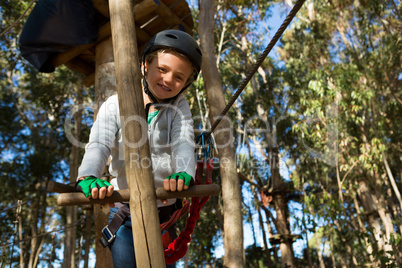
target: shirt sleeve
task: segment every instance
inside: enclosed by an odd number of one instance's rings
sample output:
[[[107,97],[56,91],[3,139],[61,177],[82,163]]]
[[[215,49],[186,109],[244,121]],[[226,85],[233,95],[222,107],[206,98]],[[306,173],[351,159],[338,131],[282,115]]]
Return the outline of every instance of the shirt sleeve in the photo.
[[[181,99],[177,105],[178,108],[173,118],[172,123],[171,139],[172,151],[172,164],[174,173],[181,172],[185,172],[194,177],[195,175],[195,150],[194,133],[193,122],[191,113],[189,105],[185,99]]]
[[[119,110],[117,96],[115,95],[108,98],[108,100],[102,104],[99,110],[95,121],[91,129],[88,143],[85,147],[85,153],[78,171],[78,178],[88,176],[101,177],[103,171],[106,165],[111,152],[111,150],[115,143],[116,135],[119,129]]]

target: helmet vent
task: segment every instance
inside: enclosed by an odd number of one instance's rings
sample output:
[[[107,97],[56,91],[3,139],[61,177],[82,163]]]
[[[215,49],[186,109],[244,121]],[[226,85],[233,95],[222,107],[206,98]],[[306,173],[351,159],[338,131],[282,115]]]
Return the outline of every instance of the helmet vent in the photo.
[[[166,34],[165,36],[173,39],[177,39],[179,38],[175,35],[171,34]]]

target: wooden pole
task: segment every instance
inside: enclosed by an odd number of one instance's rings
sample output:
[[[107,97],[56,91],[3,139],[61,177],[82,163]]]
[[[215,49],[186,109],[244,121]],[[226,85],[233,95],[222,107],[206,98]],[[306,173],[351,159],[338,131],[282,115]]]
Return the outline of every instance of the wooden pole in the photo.
[[[73,192],[75,191],[60,193],[57,199],[57,204],[61,206],[83,205],[88,204],[104,204],[120,202],[128,202],[130,198],[129,190],[119,190],[114,192],[111,196],[104,199],[97,199],[87,198],[80,192]],[[156,189],[156,198],[159,199],[182,198],[187,197],[198,197],[218,195],[220,191],[220,186],[216,184],[209,185],[199,185],[190,187],[188,190],[179,192],[167,192],[164,188],[160,187]]]
[[[154,267],[156,268],[165,267],[165,264],[156,199],[154,181],[152,171],[152,167],[142,168],[132,165],[130,168],[130,156],[134,155],[138,156],[142,159],[151,159],[147,133],[147,124],[145,118],[145,114],[141,83],[141,76],[135,28],[134,13],[134,2],[131,0],[109,0],[109,7],[115,63],[116,75],[122,132],[124,144],[124,152],[126,167],[126,173],[130,196],[130,207],[136,262],[138,267]],[[143,120],[134,120],[134,118],[142,118]],[[139,143],[144,138],[145,142]]]

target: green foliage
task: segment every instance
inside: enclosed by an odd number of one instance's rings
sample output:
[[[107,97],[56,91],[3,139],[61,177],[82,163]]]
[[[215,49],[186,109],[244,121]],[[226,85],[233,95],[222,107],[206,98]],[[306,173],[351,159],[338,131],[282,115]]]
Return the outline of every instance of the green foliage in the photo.
[[[374,259],[381,260],[381,265],[394,265],[399,251],[394,248],[396,244],[383,234],[382,238],[386,243],[392,243],[390,252],[382,251],[369,241],[373,241],[372,234],[367,234],[364,228],[356,222],[356,216],[362,221],[361,206],[366,207],[368,203],[363,198],[359,184],[363,180],[372,187],[371,195],[382,200],[380,206],[395,206],[392,188],[388,182],[389,176],[384,167],[384,158],[393,159],[389,162],[394,176],[398,173],[397,153],[393,148],[399,147],[396,143],[394,129],[399,127],[400,119],[400,100],[401,92],[396,90],[400,74],[400,45],[397,28],[401,25],[393,19],[399,14],[393,1],[370,1],[358,2],[342,1],[330,2],[306,2],[307,7],[299,14],[300,19],[282,38],[281,58],[285,61],[285,87],[292,88],[291,102],[295,105],[300,121],[292,127],[293,132],[300,137],[295,156],[299,162],[294,173],[307,195],[309,188],[317,187],[325,190],[317,193],[311,193],[303,198],[307,214],[312,211],[323,220],[327,229],[323,236],[332,240],[331,253],[338,262],[370,263],[369,254],[359,254],[352,260],[351,252],[365,252],[367,245],[372,245]],[[335,129],[337,148],[336,161],[331,165],[321,156],[332,149],[328,143],[335,137],[330,135]],[[400,216],[388,214],[395,222],[400,222]],[[344,247],[346,241],[357,241],[348,247]],[[400,176],[395,177],[400,188]],[[365,221],[365,227],[373,224]],[[327,107],[336,108],[334,113]],[[383,198],[387,191],[392,194]],[[385,180],[378,180],[379,175]]]
[[[28,264],[30,258],[40,251],[38,262],[50,263],[46,259],[56,260],[55,249],[61,246],[63,227],[60,223],[59,212],[53,195],[47,195],[45,190],[47,181],[55,180],[63,182],[68,176],[68,157],[71,149],[71,145],[64,132],[64,123],[76,98],[78,85],[81,78],[65,67],[61,67],[51,74],[40,74],[21,57],[17,45],[22,26],[26,19],[26,15],[0,38],[1,51],[0,56],[0,147],[1,151],[0,166],[0,173],[2,184],[0,191],[0,209],[3,220],[0,228],[1,252],[5,264],[10,264],[10,257],[13,252],[12,263],[18,263],[19,245],[23,253],[24,264]],[[0,33],[18,19],[31,1],[7,1],[0,4],[0,15],[3,22],[0,27]],[[18,199],[23,201],[17,223],[22,222],[21,237],[16,233],[18,225],[13,222],[17,219],[16,208]],[[60,231],[49,231],[50,227]],[[88,99],[88,94],[84,92],[84,97]],[[87,133],[89,129],[84,129],[83,134]],[[43,248],[39,247],[43,240]]]
[[[288,170],[290,175],[282,182],[290,192],[287,196],[292,220],[292,233],[300,233],[306,240],[305,247],[295,261],[296,267],[318,266],[321,261],[326,266],[354,266],[374,263],[378,266],[396,267],[401,256],[400,207],[390,179],[391,173],[400,192],[402,186],[400,148],[402,122],[401,59],[401,5],[398,1],[350,0],[323,1],[307,1],[282,37],[275,54],[267,58],[227,115],[232,119],[239,170],[253,185],[244,183],[243,191],[253,197],[242,201],[254,212],[261,206],[261,192],[272,189],[273,154],[269,147],[276,147],[281,157],[281,168]],[[55,261],[57,257],[52,249],[62,245],[62,232],[46,232],[55,226],[62,227],[65,223],[65,211],[56,207],[54,195],[43,196],[44,182],[51,180],[65,181],[68,177],[68,157],[71,145],[64,132],[64,124],[81,88],[80,77],[63,66],[51,74],[40,74],[19,55],[17,43],[25,17],[0,38],[0,70],[0,174],[2,181],[0,210],[3,223],[0,230],[2,256],[10,256],[17,238],[14,226],[16,203],[22,199],[23,244],[25,263],[29,257],[31,239],[37,232],[45,239],[39,260],[46,267],[48,258]],[[252,66],[271,34],[268,18],[280,9],[274,9],[274,1],[217,1],[215,39],[220,71],[226,100],[230,98]],[[221,197],[212,197],[204,208],[192,239],[189,252],[189,267],[211,266],[222,267],[224,261],[213,254],[221,240],[223,225]],[[197,130],[202,128],[201,115],[208,114],[202,76],[189,90],[187,96],[195,118]],[[277,265],[280,261],[273,245],[268,245],[272,255],[267,257],[265,246],[254,244],[246,248],[247,267],[267,267],[268,257]],[[3,1],[0,5],[0,33],[13,23],[28,6],[31,1]],[[276,232],[275,219],[266,213],[262,219],[265,232],[269,236],[267,227]],[[84,89],[84,100],[91,102],[92,89]],[[92,116],[91,111],[84,110],[85,122],[90,125]],[[214,170],[215,183],[220,183],[219,172]],[[265,207],[271,214],[274,210],[270,203]],[[13,264],[17,263],[17,250],[15,246]],[[83,137],[88,137],[88,127],[81,132]],[[294,204],[300,204],[302,209],[293,208]],[[198,18],[197,10],[193,10],[194,18]],[[11,264],[7,259],[2,265]],[[183,228],[183,220],[178,227]]]
[[[268,259],[267,252],[261,247],[259,247],[253,244],[253,245],[248,246],[245,250],[247,267],[252,268],[268,268],[267,263],[267,257]]]
[[[269,144],[279,147],[282,157],[289,157],[287,164],[294,168],[289,177],[302,197],[304,216],[291,215],[298,221],[294,224],[306,234],[320,232],[321,241],[313,246],[314,264],[319,263],[318,252],[323,244],[327,247],[322,260],[325,264],[349,266],[358,263],[371,263],[374,258],[380,260],[379,265],[395,265],[395,256],[401,254],[396,242],[378,229],[370,229],[374,222],[385,225],[381,218],[368,219],[365,213],[370,203],[362,192],[362,182],[366,182],[371,197],[379,201],[382,207],[394,207],[396,212],[400,210],[384,164],[386,159],[399,189],[401,188],[399,148],[401,121],[400,61],[401,57],[400,26],[400,5],[394,1],[307,1],[282,38],[278,48],[279,62],[269,58],[262,65],[265,77],[260,73],[255,75],[254,80],[247,86],[230,114],[236,130],[245,130],[237,134],[236,144],[239,149],[238,163],[240,172],[251,176],[252,182],[264,189],[270,189],[272,162],[267,161],[270,155],[264,155]],[[216,39],[223,42],[222,49],[216,51],[221,56],[219,65],[227,99],[231,96],[250,67],[257,51],[261,50],[263,38],[251,23],[245,24],[249,5],[243,1],[241,6],[231,6],[225,1],[219,12]],[[392,221],[395,229],[387,230],[392,233],[400,227],[401,217],[395,212],[387,215]],[[379,231],[389,252],[381,250],[372,234]],[[223,41],[220,34],[225,29]],[[271,14],[269,9],[263,14]],[[264,112],[258,110],[260,104]],[[225,7],[230,11],[224,14]],[[242,44],[243,37],[248,41]]]

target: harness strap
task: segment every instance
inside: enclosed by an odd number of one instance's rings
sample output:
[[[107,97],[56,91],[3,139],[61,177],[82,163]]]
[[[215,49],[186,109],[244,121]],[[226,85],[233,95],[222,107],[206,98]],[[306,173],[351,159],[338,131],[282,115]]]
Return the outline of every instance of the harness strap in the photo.
[[[119,208],[108,225],[105,226],[102,230],[102,236],[100,240],[101,244],[105,247],[112,243],[115,238],[116,233],[120,227],[130,214],[130,210],[128,204],[122,203],[115,203],[115,206]],[[189,211],[189,205],[188,201],[184,201],[183,206],[175,211],[171,217],[170,215],[171,211],[177,208],[177,205],[173,205],[176,207],[174,208],[171,206],[159,208],[159,215],[161,219],[165,219],[165,218],[169,217],[168,221],[161,224],[161,231],[167,230],[173,239],[177,237],[177,235],[174,235],[176,230],[171,228],[175,221],[181,217]]]
[[[102,236],[100,239],[100,243],[101,243],[103,247],[107,247],[115,238],[115,235],[118,230],[123,223],[125,219],[129,216],[130,212],[128,205],[121,203],[117,203],[115,204],[119,209],[117,213],[116,213],[108,225],[105,226],[102,230]]]

